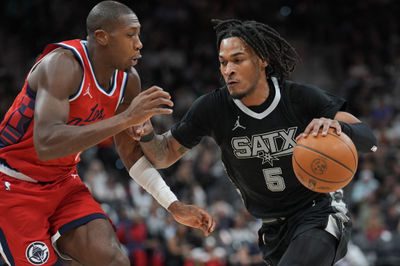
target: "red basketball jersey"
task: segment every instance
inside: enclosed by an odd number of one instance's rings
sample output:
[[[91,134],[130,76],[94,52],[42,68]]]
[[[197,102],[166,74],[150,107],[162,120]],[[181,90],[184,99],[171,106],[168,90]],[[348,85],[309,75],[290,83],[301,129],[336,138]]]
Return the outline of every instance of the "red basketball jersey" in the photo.
[[[76,165],[80,159],[80,153],[53,160],[45,161],[41,161],[38,157],[33,144],[34,110],[36,93],[28,86],[26,78],[23,88],[6,114],[0,126],[0,171],[10,176],[25,179],[30,178],[42,182],[50,182],[61,176],[65,176],[74,171]],[[71,96],[69,101],[70,107],[70,111],[67,124],[77,126],[85,125],[109,118],[114,115],[115,111],[123,97],[127,79],[127,73],[116,70],[112,78],[111,86],[106,90],[99,85],[94,74],[93,69],[89,60],[85,41],[79,40],[71,40],[63,42],[48,45],[37,61],[36,64],[49,53],[55,49],[61,47],[67,49],[72,50],[76,57],[83,67],[84,73],[80,86],[77,92]]]

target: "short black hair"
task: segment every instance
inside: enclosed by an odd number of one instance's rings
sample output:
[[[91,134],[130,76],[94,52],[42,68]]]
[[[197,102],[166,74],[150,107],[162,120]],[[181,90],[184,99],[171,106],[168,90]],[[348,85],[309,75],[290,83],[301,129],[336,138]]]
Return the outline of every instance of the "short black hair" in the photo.
[[[111,31],[116,22],[122,15],[135,14],[129,7],[123,4],[116,1],[102,1],[92,8],[87,17],[86,22],[88,36],[92,34],[97,30],[102,29],[106,31]]]
[[[216,32],[217,40],[217,50],[219,50],[221,41],[224,39],[231,37],[239,37],[249,45],[255,52],[258,57],[268,62],[268,66],[266,72],[267,77],[274,76],[280,80],[284,78],[287,78],[294,69],[300,58],[295,49],[284,39],[280,35],[275,29],[265,24],[255,21],[243,21],[236,19],[220,20],[214,19],[211,21],[215,24],[214,28]]]

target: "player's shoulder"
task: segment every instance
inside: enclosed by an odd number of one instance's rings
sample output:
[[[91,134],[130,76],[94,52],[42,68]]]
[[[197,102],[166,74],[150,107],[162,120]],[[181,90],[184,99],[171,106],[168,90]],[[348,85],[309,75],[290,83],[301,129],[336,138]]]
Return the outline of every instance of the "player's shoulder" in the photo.
[[[68,88],[77,88],[82,80],[84,71],[82,66],[71,50],[65,49],[60,47],[52,51],[42,58],[32,69],[28,77],[28,81],[30,86],[33,90],[37,90],[38,84],[46,84],[45,87],[52,88],[52,87],[57,88],[64,86]]]
[[[195,112],[198,111],[203,110],[207,112],[211,112],[212,113],[217,111],[217,109],[222,107],[226,101],[227,97],[223,86],[222,88],[218,88],[204,94],[200,96],[195,100],[190,109]]]
[[[128,78],[135,80],[136,82],[140,82],[140,77],[137,70],[133,67],[131,67],[127,73],[128,74]]]
[[[203,103],[206,103],[212,106],[217,109],[218,108],[224,108],[224,107],[231,99],[229,92],[226,86],[224,86],[215,89],[207,93],[202,96],[203,99],[201,99]]]
[[[62,66],[63,64],[67,64],[81,66],[80,62],[77,59],[73,51],[72,50],[61,47],[55,49],[48,54],[43,58],[42,63],[55,66],[58,65]]]
[[[141,88],[141,80],[139,74],[135,68],[133,67],[131,67],[129,71],[126,72],[128,77],[128,86],[132,86],[136,89],[134,90],[140,92]]]
[[[43,71],[51,76],[56,75],[63,75],[61,74],[67,75],[71,78],[75,76],[79,79],[81,79],[83,74],[83,68],[81,64],[78,60],[75,55],[71,50],[60,47],[52,51],[44,57],[38,65],[38,70]]]
[[[296,91],[294,92],[300,91],[307,92],[317,90],[321,90],[321,89],[314,85],[310,84],[296,82],[292,80],[283,80],[281,83],[282,88],[287,89],[285,90]]]
[[[310,84],[296,82],[291,80],[283,80],[281,83],[281,90],[291,98],[289,99],[295,102],[301,102],[305,100],[314,95],[322,93],[322,90],[318,87],[314,85]]]
[[[229,99],[229,92],[226,86],[224,86],[215,89],[201,96],[207,100],[221,103]]]

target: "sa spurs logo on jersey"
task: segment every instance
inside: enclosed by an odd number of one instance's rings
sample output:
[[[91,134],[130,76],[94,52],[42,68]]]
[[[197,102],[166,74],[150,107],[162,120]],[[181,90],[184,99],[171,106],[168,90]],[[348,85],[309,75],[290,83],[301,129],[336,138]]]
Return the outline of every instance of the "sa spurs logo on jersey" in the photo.
[[[42,265],[48,261],[49,257],[49,250],[46,244],[42,242],[38,241],[34,241],[36,242],[33,242],[27,247],[26,252],[26,257],[31,264],[36,265]]]
[[[278,156],[279,157],[286,156],[292,154],[294,148],[296,144],[295,139],[295,135],[298,127],[292,127],[286,130],[282,129],[278,130],[261,134],[252,135],[251,139],[247,136],[236,137],[232,138],[231,143],[233,150],[235,156],[239,159],[243,159],[258,158],[262,160],[262,164],[265,164],[267,161],[272,167],[274,160],[279,160]]]

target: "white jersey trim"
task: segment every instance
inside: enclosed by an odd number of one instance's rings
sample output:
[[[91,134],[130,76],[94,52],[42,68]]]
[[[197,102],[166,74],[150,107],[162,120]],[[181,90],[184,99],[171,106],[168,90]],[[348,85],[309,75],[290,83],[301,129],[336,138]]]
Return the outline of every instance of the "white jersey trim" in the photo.
[[[73,47],[62,43],[57,43],[55,44],[60,46],[59,48],[66,48],[72,50],[74,54],[78,57],[81,62],[83,69],[84,72],[84,63],[82,58],[78,51]],[[80,84],[80,86],[78,90],[74,95],[73,97],[69,99],[69,102],[73,101],[75,99],[81,94],[85,79],[85,71],[83,74],[83,78]],[[35,68],[44,58],[48,56],[48,54],[46,54],[46,55],[34,64],[30,70],[27,76],[28,77]],[[58,48],[56,48],[50,52],[49,51],[49,55],[50,53]]]
[[[105,89],[102,88],[98,82],[94,72],[93,69],[91,62],[88,55],[86,44],[88,42],[84,41],[81,41],[81,45],[83,46],[85,55],[87,59],[89,64],[89,68],[92,75],[97,88],[99,91],[108,96],[112,96],[115,91],[117,87],[116,79],[117,73],[118,70],[115,70],[113,78],[115,77],[115,80],[113,80],[113,86],[110,92],[108,94]]]
[[[116,111],[119,106],[122,102],[124,97],[125,90],[128,79],[128,74],[126,73],[124,73],[123,79],[121,85],[120,93],[118,102],[116,106],[115,111]],[[115,79],[114,82],[116,85],[117,81],[117,75],[115,75]]]
[[[340,233],[340,231],[337,222],[333,216],[334,215],[329,215],[328,223],[325,229],[325,231],[329,232],[332,235],[338,239],[340,238],[341,231]]]
[[[280,89],[278,81],[275,77],[271,77],[271,79],[274,85],[275,91],[275,96],[271,104],[267,109],[260,113],[257,113],[251,110],[238,99],[233,100],[237,107],[246,114],[254,118],[259,120],[263,119],[267,116],[276,108],[279,103],[281,96]]]
[[[79,97],[79,96],[83,90],[84,83],[85,79],[85,75],[84,62],[80,54],[76,48],[72,46],[62,43],[57,43],[57,45],[59,45],[64,48],[66,48],[72,50],[75,55],[79,58],[81,65],[82,63],[83,73],[83,78],[81,82],[80,86],[78,90],[73,96],[73,97],[69,99],[69,103],[70,102],[74,100]]]
[[[4,260],[7,265],[11,265],[11,264],[8,259],[5,253],[1,244],[1,241],[0,243],[0,254]]]
[[[61,235],[58,230],[52,237],[51,235],[51,242],[54,249],[61,258],[65,260],[72,260],[72,258],[66,254],[62,253],[58,248],[57,243],[56,244],[57,240],[61,237]]]
[[[83,89],[83,85],[85,84],[85,72],[84,63],[82,58],[78,51],[75,47],[68,45],[64,43],[57,43],[57,45],[59,45],[64,48],[66,48],[70,50],[78,57],[81,62],[83,70],[83,77],[80,85],[78,90],[74,95],[73,93],[73,97],[68,100],[71,102],[77,98],[78,98],[80,94],[81,94]]]
[[[34,183],[38,183],[38,181],[32,178],[14,170],[2,164],[0,164],[0,172],[1,172],[9,176],[17,179]]]

